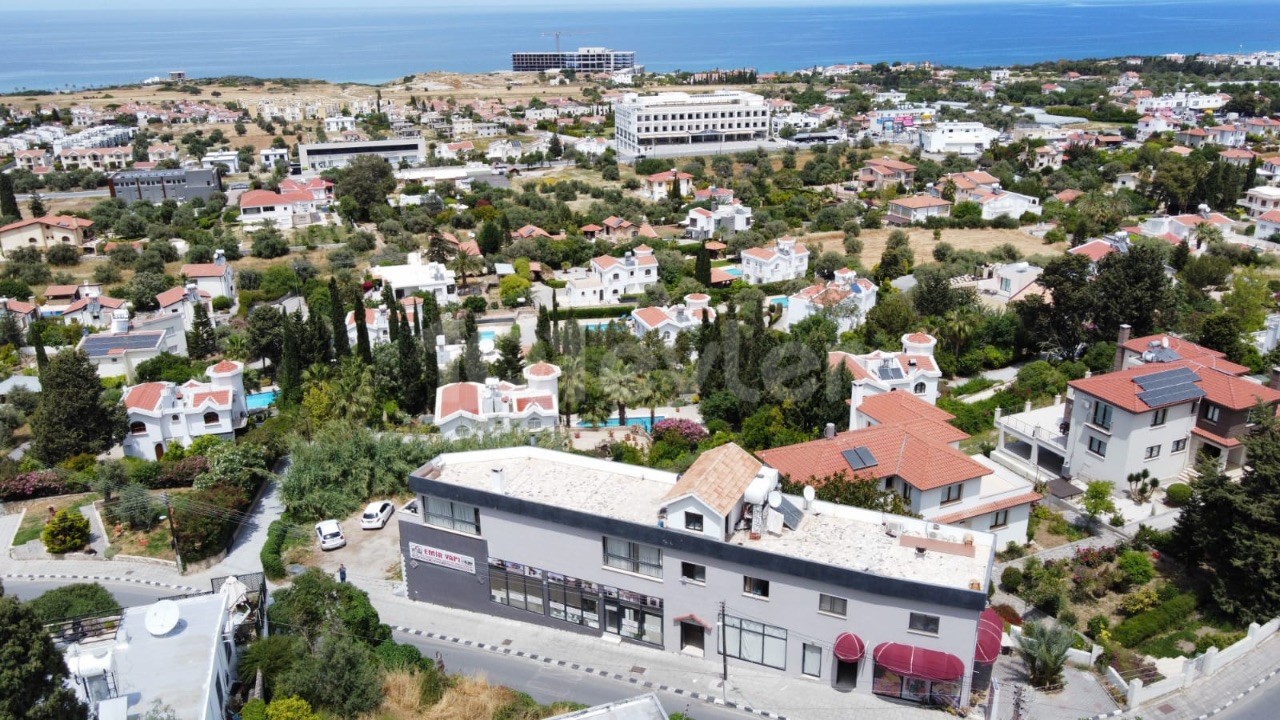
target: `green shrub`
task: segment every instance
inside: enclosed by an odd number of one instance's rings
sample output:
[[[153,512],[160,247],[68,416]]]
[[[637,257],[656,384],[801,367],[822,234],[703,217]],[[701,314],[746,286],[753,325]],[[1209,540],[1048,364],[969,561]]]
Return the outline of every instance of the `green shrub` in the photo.
[[[1138,551],[1130,550],[1121,554],[1116,563],[1117,568],[1123,573],[1126,582],[1131,586],[1142,585],[1148,582],[1154,577],[1155,569],[1149,557],[1144,553]]]
[[[1073,628],[1078,624],[1078,616],[1074,611],[1067,609],[1062,609],[1059,613],[1057,617],[1059,623],[1065,626]]]
[[[1104,615],[1098,614],[1091,617],[1087,623],[1087,629],[1088,633],[1092,638],[1097,639],[1105,631],[1109,629],[1110,625],[1109,619]]]
[[[635,305],[612,305],[614,306],[602,307],[572,308],[573,318],[578,319],[624,319],[629,317]],[[559,308],[551,314],[551,320],[567,320],[570,309],[566,308]]]
[[[260,558],[264,573],[271,580],[279,580],[285,578],[286,572],[281,555],[283,547],[289,528],[288,524],[280,520],[275,520],[270,524],[267,539],[260,553]]]
[[[240,713],[241,720],[266,720],[267,716],[267,704],[260,698],[255,698],[244,705]]]
[[[1210,632],[1196,639],[1195,644],[1197,654],[1206,652],[1211,647],[1215,647],[1222,650],[1238,642],[1245,637],[1245,633],[1241,632],[1217,633]]]
[[[1132,648],[1148,638],[1177,626],[1195,611],[1197,603],[1196,595],[1188,593],[1178,596],[1151,609],[1129,618],[1118,625],[1112,633],[1112,638],[1122,646]]]
[[[1005,568],[1001,575],[1000,587],[1008,593],[1016,593],[1021,586],[1023,581],[1023,575],[1021,569],[1011,566]]]
[[[47,551],[53,554],[61,554],[82,549],[89,542],[90,534],[90,527],[88,519],[80,513],[78,508],[69,508],[59,512],[46,524],[42,534],[42,538]]]
[[[1186,504],[1191,499],[1192,491],[1189,485],[1182,483],[1174,483],[1166,488],[1166,500],[1168,504],[1175,507],[1179,507]]]
[[[221,312],[229,310],[233,305],[233,301],[228,296],[219,296],[212,299],[212,306],[213,310]]]
[[[67,619],[110,612],[119,611],[121,606],[106,588],[97,583],[76,583],[49,590],[26,604],[42,622],[47,624]]]

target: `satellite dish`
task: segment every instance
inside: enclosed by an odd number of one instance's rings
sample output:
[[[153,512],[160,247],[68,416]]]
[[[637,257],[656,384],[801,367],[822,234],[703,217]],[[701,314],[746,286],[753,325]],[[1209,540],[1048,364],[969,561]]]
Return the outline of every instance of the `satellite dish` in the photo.
[[[154,637],[162,637],[173,631],[180,619],[180,612],[176,603],[170,600],[161,600],[152,605],[147,611],[144,624],[148,632]]]
[[[782,502],[782,494],[776,490],[772,490],[768,496],[768,503],[771,508],[775,509],[779,508]]]
[[[803,498],[808,502],[812,502],[815,498],[815,489],[811,486],[805,486],[803,489]]]

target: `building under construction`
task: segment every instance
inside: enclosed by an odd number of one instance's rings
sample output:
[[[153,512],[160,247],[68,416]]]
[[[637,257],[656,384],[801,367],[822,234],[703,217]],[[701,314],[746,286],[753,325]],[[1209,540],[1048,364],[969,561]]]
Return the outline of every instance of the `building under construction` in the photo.
[[[576,72],[613,72],[635,67],[635,51],[617,51],[601,47],[582,47],[575,51],[531,52],[522,52],[512,53],[512,70],[519,72],[535,72],[553,70],[572,70]]]

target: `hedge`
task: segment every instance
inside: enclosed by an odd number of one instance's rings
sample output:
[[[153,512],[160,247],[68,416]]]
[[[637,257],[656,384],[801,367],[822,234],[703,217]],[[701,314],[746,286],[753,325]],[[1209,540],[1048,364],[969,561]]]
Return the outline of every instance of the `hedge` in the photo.
[[[577,320],[586,319],[623,319],[630,316],[631,311],[636,307],[632,305],[613,305],[615,306],[578,308],[572,308],[573,318]],[[551,320],[562,320],[569,319],[569,308],[561,307],[551,314]]]
[[[1176,507],[1184,505],[1191,500],[1192,492],[1190,486],[1184,483],[1176,483],[1169,485],[1166,489],[1166,500],[1169,505]]]
[[[1189,593],[1183,593],[1153,608],[1125,620],[1118,625],[1112,633],[1112,639],[1123,646],[1131,648],[1153,636],[1177,626],[1195,611],[1197,604],[1196,595]]]
[[[281,520],[275,520],[269,526],[267,539],[260,553],[261,564],[265,575],[269,579],[277,581],[283,579],[287,573],[281,557],[284,543],[290,526]]]

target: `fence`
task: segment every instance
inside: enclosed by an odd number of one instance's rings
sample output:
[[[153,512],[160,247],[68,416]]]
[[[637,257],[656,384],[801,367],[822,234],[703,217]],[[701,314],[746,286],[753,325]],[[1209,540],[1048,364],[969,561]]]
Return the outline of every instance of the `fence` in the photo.
[[[1251,623],[1245,638],[1222,650],[1212,647],[1201,655],[1184,660],[1181,673],[1147,685],[1137,678],[1127,681],[1113,668],[1108,667],[1106,677],[1111,684],[1126,694],[1126,709],[1132,711],[1152,700],[1188,687],[1197,681],[1211,676],[1233,662],[1239,660],[1280,629],[1280,618],[1275,618],[1263,625]]]

